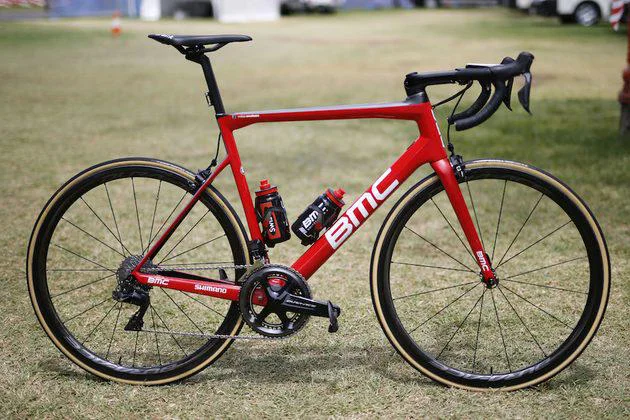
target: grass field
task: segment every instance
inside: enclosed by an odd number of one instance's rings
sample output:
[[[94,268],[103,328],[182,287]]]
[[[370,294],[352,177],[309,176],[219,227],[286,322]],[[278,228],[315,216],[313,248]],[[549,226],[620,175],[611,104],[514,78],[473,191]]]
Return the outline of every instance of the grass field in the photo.
[[[608,27],[582,28],[500,11],[422,11],[346,13],[331,17],[294,17],[266,24],[223,25],[210,21],[123,22],[123,36],[112,40],[107,20],[82,20],[0,24],[0,217],[1,221],[0,304],[3,327],[0,333],[0,416],[5,417],[373,417],[436,417],[597,418],[628,417],[630,410],[629,332],[630,266],[628,177],[630,164],[630,140],[617,137],[619,106],[616,100],[625,53],[625,35],[613,33]],[[545,385],[512,393],[474,393],[440,387],[405,364],[387,342],[373,314],[368,281],[370,252],[380,224],[396,199],[427,171],[416,174],[310,282],[316,298],[332,300],[344,309],[339,333],[327,334],[324,320],[313,320],[296,338],[278,343],[236,343],[216,364],[186,382],[172,386],[145,388],[102,382],[71,364],[48,340],[36,320],[29,301],[23,272],[27,241],[38,212],[59,185],[86,166],[121,156],[150,156],[172,161],[195,170],[208,165],[217,129],[204,103],[202,73],[173,50],[145,38],[152,33],[245,33],[254,37],[254,43],[231,45],[214,54],[216,71],[228,111],[398,100],[404,98],[403,76],[410,71],[450,69],[468,62],[493,62],[527,49],[535,55],[531,118],[516,104],[514,114],[504,109],[480,128],[453,135],[457,149],[466,159],[493,157],[523,161],[548,170],[572,186],[590,205],[605,232],[611,256],[613,285],[607,315],[593,343],[575,363]],[[326,186],[341,186],[355,197],[394,160],[417,134],[414,127],[399,122],[355,121],[259,126],[239,132],[239,145],[252,188],[259,179],[268,177],[279,186],[290,215],[296,216]],[[290,263],[304,250],[295,239],[272,250],[273,262]],[[216,186],[235,204],[237,198],[228,176],[220,176]],[[433,101],[449,95],[448,87],[432,90]]]

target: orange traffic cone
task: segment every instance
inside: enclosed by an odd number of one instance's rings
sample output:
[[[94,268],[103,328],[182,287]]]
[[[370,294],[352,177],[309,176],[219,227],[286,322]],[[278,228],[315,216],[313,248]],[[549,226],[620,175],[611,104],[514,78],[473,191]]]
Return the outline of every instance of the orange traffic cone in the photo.
[[[114,37],[119,36],[121,32],[121,18],[120,20],[121,15],[119,11],[115,11],[112,17],[111,32]]]

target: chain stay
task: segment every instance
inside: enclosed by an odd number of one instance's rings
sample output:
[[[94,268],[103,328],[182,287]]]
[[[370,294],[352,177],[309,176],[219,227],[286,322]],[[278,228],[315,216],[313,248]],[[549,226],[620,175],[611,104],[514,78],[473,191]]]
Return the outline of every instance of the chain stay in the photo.
[[[254,340],[273,340],[271,341],[283,340],[290,337],[269,337],[260,335],[252,336],[235,335],[213,334],[206,334],[186,332],[167,331],[143,329],[139,332],[169,335],[191,336],[212,339]],[[260,264],[239,265],[228,265],[188,266],[158,267],[160,266],[143,268],[141,272],[148,273],[154,273],[178,270],[218,270],[222,269],[226,270],[233,269],[247,269],[248,271],[244,276],[248,274],[253,268],[257,268]]]

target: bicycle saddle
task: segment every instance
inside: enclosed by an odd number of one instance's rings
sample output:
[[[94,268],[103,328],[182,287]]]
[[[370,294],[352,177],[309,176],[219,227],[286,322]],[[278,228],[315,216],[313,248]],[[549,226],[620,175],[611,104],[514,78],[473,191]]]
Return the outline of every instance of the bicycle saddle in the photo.
[[[233,42],[244,42],[253,40],[250,36],[244,35],[234,35],[230,34],[216,35],[180,35],[158,34],[152,34],[148,37],[161,43],[178,47],[188,47],[201,45],[220,44],[226,45],[225,44]]]

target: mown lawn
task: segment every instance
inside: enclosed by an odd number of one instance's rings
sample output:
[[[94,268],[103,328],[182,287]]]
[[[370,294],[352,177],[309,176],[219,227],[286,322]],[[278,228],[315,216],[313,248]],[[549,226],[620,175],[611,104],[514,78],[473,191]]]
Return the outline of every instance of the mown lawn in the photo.
[[[266,24],[223,25],[210,21],[123,22],[123,36],[112,40],[107,20],[80,20],[27,23],[0,23],[0,208],[1,282],[0,412],[3,417],[325,417],[329,416],[458,417],[629,417],[628,322],[630,235],[628,187],[630,140],[617,137],[619,106],[616,100],[625,53],[625,35],[613,33],[607,26],[586,29],[502,11],[418,11],[351,13],[320,17],[294,17]],[[317,298],[332,300],[344,309],[339,333],[327,334],[324,321],[314,319],[296,338],[278,343],[236,343],[216,364],[188,381],[174,386],[143,388],[101,382],[74,366],[54,348],[37,323],[29,302],[23,271],[27,240],[39,210],[59,185],[86,166],[119,156],[151,156],[173,161],[195,170],[207,166],[217,129],[204,103],[202,77],[198,67],[185,61],[177,52],[145,38],[150,33],[247,33],[255,42],[228,46],[213,56],[227,111],[396,100],[403,99],[402,78],[410,71],[448,69],[470,62],[493,62],[527,49],[535,55],[531,118],[517,104],[514,114],[504,109],[480,128],[453,136],[457,149],[465,158],[496,157],[523,161],[546,169],[570,184],[590,205],[606,235],[611,255],[613,284],[607,315],[593,343],[571,367],[544,385],[518,392],[481,394],[443,388],[418,374],[398,357],[381,332],[372,309],[368,283],[370,251],[381,222],[405,185],[310,282]],[[413,126],[385,120],[286,124],[254,127],[239,132],[239,145],[252,186],[266,176],[279,185],[290,215],[296,216],[325,186],[342,186],[354,197],[403,151],[416,134]],[[296,239],[272,250],[273,261],[290,264],[303,250]],[[228,176],[221,176],[216,184],[234,204],[237,198]],[[447,96],[449,88],[434,88],[433,100]],[[409,185],[427,173],[425,169],[411,178]]]

